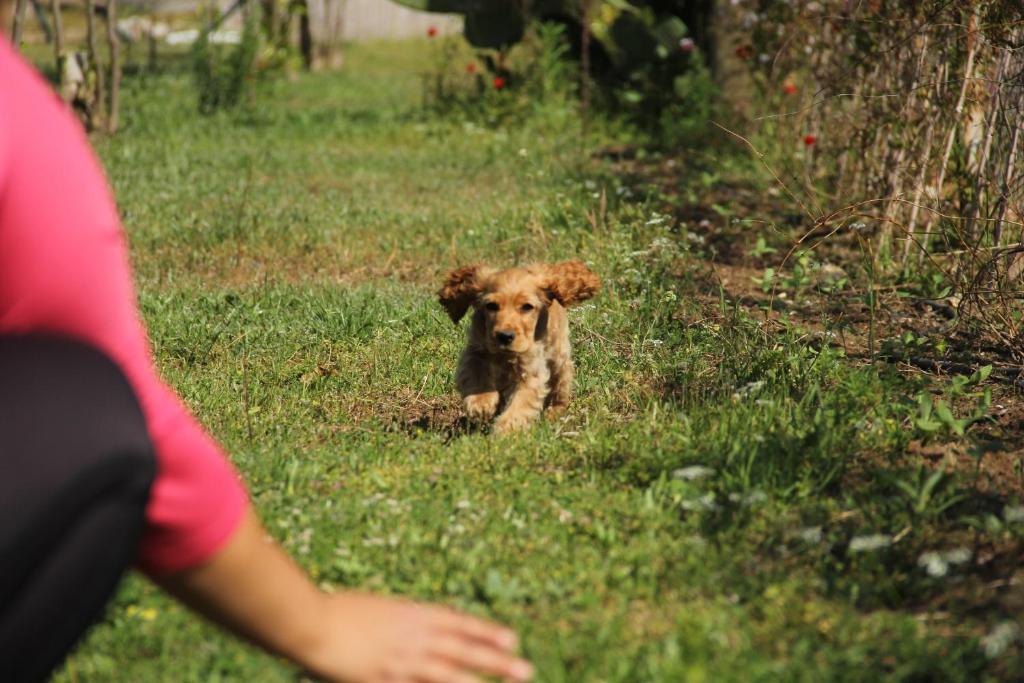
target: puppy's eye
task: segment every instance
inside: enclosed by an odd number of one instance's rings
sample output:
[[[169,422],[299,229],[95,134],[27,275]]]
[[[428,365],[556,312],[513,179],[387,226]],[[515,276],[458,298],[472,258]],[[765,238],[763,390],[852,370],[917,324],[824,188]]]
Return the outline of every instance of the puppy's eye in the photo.
[[[530,304],[531,303],[526,303],[521,306],[521,310],[524,312],[528,312],[534,309],[534,305]]]
[[[489,302],[485,304],[485,308],[489,311],[495,312],[494,311],[499,311],[499,306],[497,303],[493,302]]]

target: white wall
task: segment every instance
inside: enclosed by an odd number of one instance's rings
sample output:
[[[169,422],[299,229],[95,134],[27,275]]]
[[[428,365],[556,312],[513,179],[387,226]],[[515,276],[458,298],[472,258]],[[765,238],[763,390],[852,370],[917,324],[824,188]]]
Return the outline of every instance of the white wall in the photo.
[[[355,41],[388,38],[397,38],[426,35],[428,27],[435,26],[441,34],[459,33],[462,29],[462,18],[458,15],[447,15],[414,11],[389,0],[338,0],[346,5],[343,14],[343,36],[345,40]]]
[[[390,0],[334,0],[341,5],[342,39],[349,41],[425,36],[429,27],[435,26],[441,34],[461,33],[463,18],[459,15],[447,15],[415,11]],[[120,0],[120,6],[142,12],[154,12],[158,14],[171,14],[193,12],[200,6],[200,0]],[[222,10],[233,4],[234,0],[215,0]],[[237,16],[229,24],[236,27],[240,25]]]

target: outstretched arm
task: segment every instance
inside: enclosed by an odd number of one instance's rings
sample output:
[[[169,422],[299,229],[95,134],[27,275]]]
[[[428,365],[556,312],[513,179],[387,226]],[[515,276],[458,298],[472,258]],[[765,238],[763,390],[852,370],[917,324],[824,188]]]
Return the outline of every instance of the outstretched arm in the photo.
[[[206,563],[180,573],[156,579],[166,590],[213,621],[269,651],[285,657],[326,680],[349,683],[397,682],[436,683],[468,683],[480,681],[478,673],[516,681],[527,681],[532,675],[531,665],[515,656],[516,634],[504,628],[445,608],[351,592],[328,594],[317,589],[283,551],[267,535],[252,512],[248,513],[232,539]]]

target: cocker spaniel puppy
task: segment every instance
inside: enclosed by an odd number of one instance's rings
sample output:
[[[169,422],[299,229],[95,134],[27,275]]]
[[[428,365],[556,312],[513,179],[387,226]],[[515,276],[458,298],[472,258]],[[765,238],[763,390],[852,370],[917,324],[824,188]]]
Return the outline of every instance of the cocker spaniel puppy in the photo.
[[[498,433],[527,427],[545,410],[562,411],[571,399],[574,368],[571,354],[566,307],[592,298],[600,287],[599,278],[581,262],[575,260],[550,265],[540,264],[500,271],[477,265],[463,267],[450,272],[439,294],[440,303],[457,324],[470,308],[474,308],[466,346],[458,365],[456,380],[468,418],[478,421],[488,420],[498,415],[493,428]]]

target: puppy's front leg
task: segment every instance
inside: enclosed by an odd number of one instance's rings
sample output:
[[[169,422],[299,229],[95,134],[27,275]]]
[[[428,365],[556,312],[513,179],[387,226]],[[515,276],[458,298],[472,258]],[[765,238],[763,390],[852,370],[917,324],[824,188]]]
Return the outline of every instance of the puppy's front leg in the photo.
[[[497,410],[500,398],[499,393],[494,390],[486,392],[468,395],[464,397],[464,407],[468,418],[475,421],[486,421],[493,417]]]
[[[494,416],[498,408],[500,397],[495,385],[490,363],[485,356],[477,352],[467,350],[462,354],[457,372],[456,381],[459,391],[463,398],[464,408],[468,419],[476,421],[486,421]]]
[[[526,379],[519,385],[509,399],[507,406],[495,422],[494,429],[495,433],[504,433],[524,428],[528,426],[538,418],[544,406],[544,402],[548,392],[547,380],[546,376],[533,376]]]
[[[566,409],[572,398],[572,389],[575,372],[572,358],[565,358],[562,363],[551,372],[550,387],[550,392],[546,400],[546,407],[552,417],[556,416]]]

